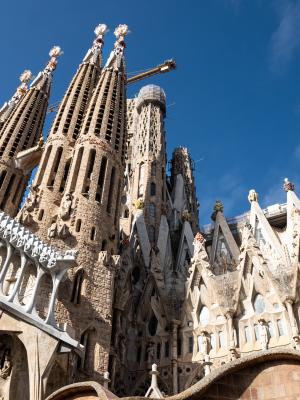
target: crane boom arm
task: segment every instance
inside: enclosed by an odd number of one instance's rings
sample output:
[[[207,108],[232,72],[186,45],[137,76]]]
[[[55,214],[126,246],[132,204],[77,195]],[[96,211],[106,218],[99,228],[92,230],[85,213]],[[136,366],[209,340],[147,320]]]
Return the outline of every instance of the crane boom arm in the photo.
[[[176,63],[175,61],[171,59],[166,61],[158,66],[146,71],[134,76],[127,79],[127,84],[130,84],[135,82],[152,76],[157,74],[169,72],[170,71],[176,69]]]
[[[163,63],[155,67],[136,75],[131,77],[127,79],[127,84],[131,84],[149,77],[159,74],[165,73],[173,70],[176,69],[176,64],[175,60],[171,59],[167,60]],[[49,106],[47,113],[57,112],[60,102],[57,103]]]

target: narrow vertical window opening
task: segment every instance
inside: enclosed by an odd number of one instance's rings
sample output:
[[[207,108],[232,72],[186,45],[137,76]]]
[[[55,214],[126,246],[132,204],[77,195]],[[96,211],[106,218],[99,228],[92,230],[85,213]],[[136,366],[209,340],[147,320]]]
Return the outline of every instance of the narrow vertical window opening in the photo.
[[[115,167],[113,167],[111,173],[109,189],[107,205],[107,212],[110,213],[111,213],[112,209],[112,200],[114,188],[115,174]]]
[[[50,174],[47,186],[52,187],[53,187],[58,169],[62,154],[62,147],[59,147],[57,151],[52,169],[51,173]]]
[[[78,219],[76,222],[75,230],[77,233],[80,232],[81,226],[81,219]]]
[[[107,164],[107,160],[104,156],[101,162],[101,165],[98,179],[96,193],[96,198],[95,196],[96,201],[100,202],[101,204],[102,200],[103,189],[105,178],[105,176]]]
[[[90,238],[93,242],[95,239],[96,235],[96,231],[95,227],[92,227],[90,235]]]
[[[95,149],[91,149],[89,154],[89,158],[87,168],[84,182],[82,190],[83,195],[84,194],[88,194],[89,192],[92,179],[94,166],[96,154],[96,150]]]
[[[78,152],[77,158],[74,170],[74,172],[71,184],[70,191],[72,192],[74,191],[76,187],[77,181],[78,176],[81,164],[83,153],[84,148],[82,147],[81,147]]]

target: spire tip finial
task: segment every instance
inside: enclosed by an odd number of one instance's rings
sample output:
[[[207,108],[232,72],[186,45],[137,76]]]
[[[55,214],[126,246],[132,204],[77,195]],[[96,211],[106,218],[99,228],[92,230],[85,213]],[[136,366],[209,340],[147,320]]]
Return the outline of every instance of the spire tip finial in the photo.
[[[30,70],[24,70],[24,71],[20,76],[20,78],[19,78],[22,83],[27,84],[33,79],[33,76]]]
[[[129,33],[129,29],[127,25],[125,24],[119,24],[116,28],[114,32],[115,35],[118,39],[121,36],[125,36]]]
[[[115,37],[116,35],[117,40],[124,40],[125,36],[129,33],[129,29],[127,25],[125,24],[119,24],[116,28],[114,32]]]
[[[101,37],[108,32],[108,28],[106,24],[99,24],[95,27],[94,32],[97,37],[101,36]]]
[[[291,182],[290,182],[288,178],[285,178],[284,181],[283,188],[285,192],[292,191],[296,190],[295,189],[295,185]]]
[[[60,46],[53,46],[53,48],[51,49],[49,53],[50,57],[57,58],[63,54],[63,51],[62,51]]]
[[[63,52],[60,47],[61,46],[55,46],[50,50],[49,55],[51,57],[47,65],[44,70],[44,73],[48,74],[53,72],[56,68],[57,64],[57,58],[63,54]]]

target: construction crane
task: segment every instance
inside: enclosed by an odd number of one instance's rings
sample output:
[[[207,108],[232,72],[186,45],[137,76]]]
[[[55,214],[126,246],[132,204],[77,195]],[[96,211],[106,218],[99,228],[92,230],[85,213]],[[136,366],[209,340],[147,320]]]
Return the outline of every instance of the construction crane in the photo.
[[[127,79],[127,84],[131,84],[155,75],[160,74],[166,73],[175,69],[176,69],[176,64],[175,60],[171,59],[167,60],[163,63],[155,67],[140,73],[131,77]],[[59,108],[60,102],[54,104],[49,106],[47,112],[48,113],[56,112]]]

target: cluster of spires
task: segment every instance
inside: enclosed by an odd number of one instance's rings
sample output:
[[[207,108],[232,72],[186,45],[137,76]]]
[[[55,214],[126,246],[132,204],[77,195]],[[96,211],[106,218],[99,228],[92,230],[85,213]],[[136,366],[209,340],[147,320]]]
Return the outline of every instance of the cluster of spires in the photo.
[[[42,72],[40,72],[37,78],[29,86],[29,84],[34,78],[31,71],[27,69],[21,74],[19,79],[21,83],[17,88],[10,100],[4,103],[0,110],[0,131],[6,121],[9,117],[16,106],[29,90],[29,88],[35,86],[40,76],[48,76],[53,73],[57,66],[57,59],[64,53],[59,46],[54,46],[49,53],[50,59]],[[104,35],[109,31],[106,24],[98,24],[94,30],[96,38],[93,42],[92,48],[89,50],[83,61],[91,60],[91,62],[96,63],[97,59],[100,55],[102,47],[104,43]],[[114,47],[120,46],[125,47],[125,37],[129,32],[127,24],[121,24],[115,29],[114,34],[117,38]]]
[[[28,169],[20,167],[17,156],[36,148],[40,159],[42,144],[42,132],[47,111],[52,82],[53,73],[57,67],[58,59],[63,53],[59,46],[54,46],[49,53],[50,58],[45,67],[35,78],[30,71],[26,70],[21,74],[20,79],[21,83],[10,100],[5,103],[0,110],[0,187],[2,190],[0,197],[0,207],[5,210],[13,217],[16,215],[18,207],[14,207],[12,203],[17,204],[19,200],[22,196],[29,180],[29,174],[32,168]],[[99,72],[102,68],[102,49],[104,42],[103,38],[108,29],[105,24],[98,24],[94,31],[96,36],[91,47],[88,51],[83,60],[82,65],[89,64],[95,66]],[[122,53],[125,46],[125,37],[129,31],[127,25],[123,24],[117,27],[114,32],[116,39],[113,50],[110,55],[106,64],[104,70],[110,67],[114,69],[119,67],[122,57]],[[30,153],[31,159],[36,157],[36,154]],[[28,118],[29,112],[32,118]],[[10,168],[8,172],[8,165]]]

